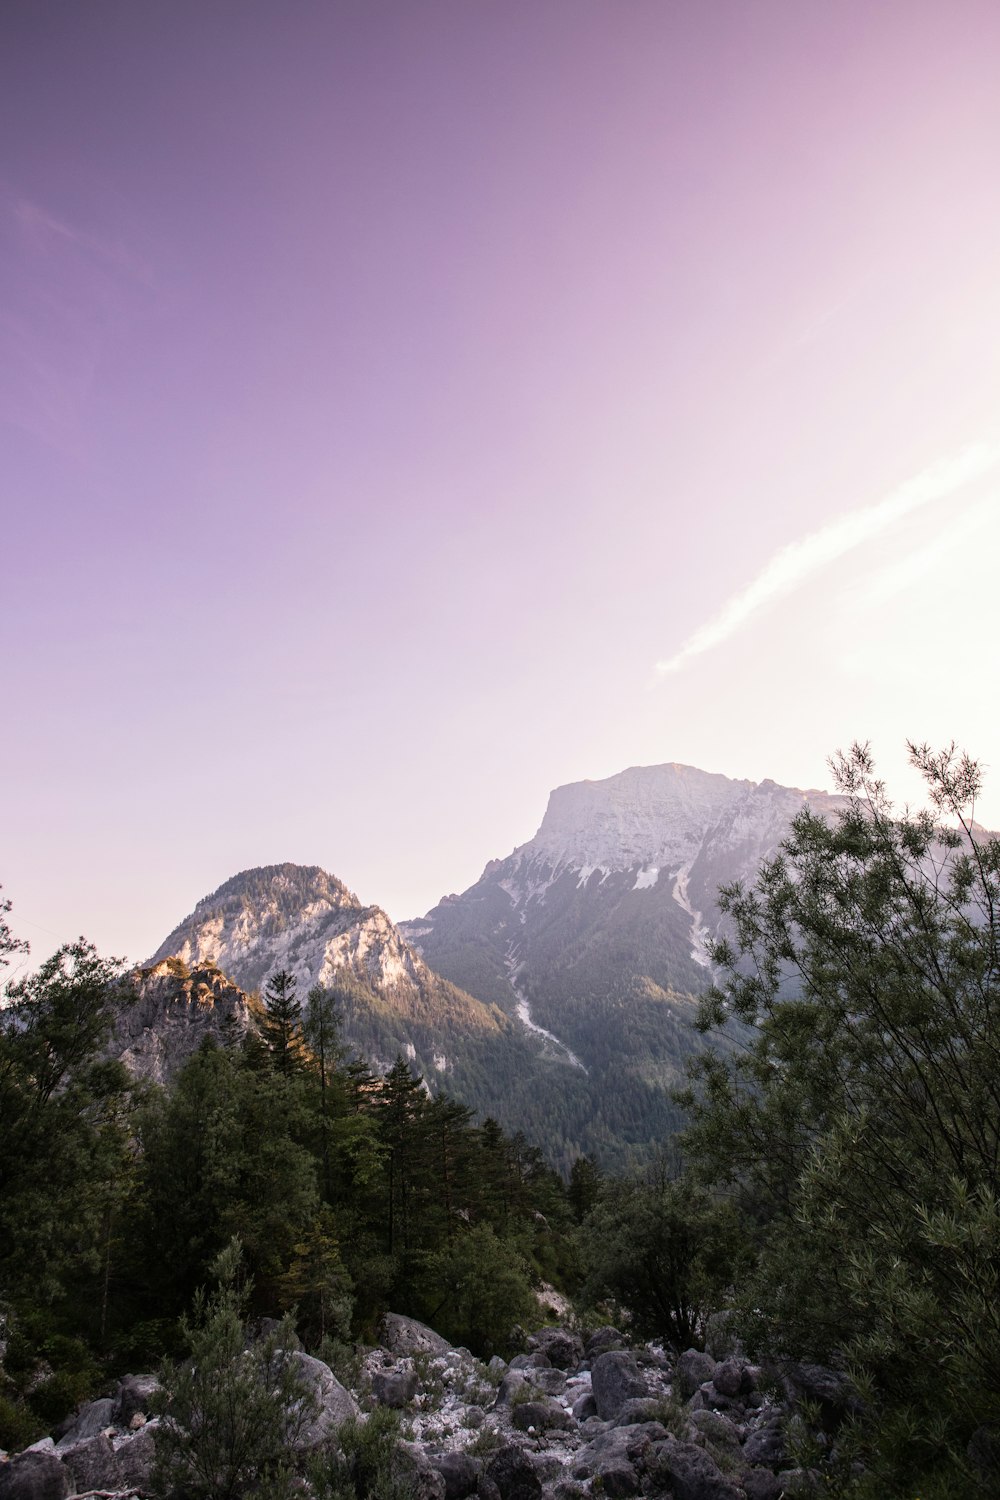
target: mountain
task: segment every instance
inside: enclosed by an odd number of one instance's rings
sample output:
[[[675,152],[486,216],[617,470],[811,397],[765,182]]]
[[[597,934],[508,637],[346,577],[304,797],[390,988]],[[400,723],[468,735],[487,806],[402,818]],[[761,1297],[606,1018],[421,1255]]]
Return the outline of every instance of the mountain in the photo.
[[[687,1062],[708,1044],[694,1028],[698,994],[711,982],[706,943],[720,931],[718,885],[754,876],[761,860],[774,853],[802,806],[831,816],[845,799],[670,765],[633,768],[601,781],[584,781],[555,789],[537,835],[503,860],[493,860],[469,891],[444,898],[425,918],[395,926],[379,907],[364,907],[342,882],[317,868],[284,864],[241,872],[203,900],[160,946],[152,962],[175,958],[192,970],[213,964],[245,991],[259,991],[280,968],[295,974],[301,1000],[315,983],[333,989],[340,1003],[345,1044],[382,1070],[403,1053],[436,1090],[445,1089],[510,1130],[523,1130],[561,1168],[587,1150],[615,1169],[638,1164],[682,1123],[671,1092],[685,1081]]]
[[[318,867],[283,864],[243,871],[198,902],[193,912],[173,929],[149,962],[154,970],[168,960],[192,970],[213,966],[246,992],[260,992],[279,969],[291,972],[297,981],[297,997],[304,1002],[312,985],[332,989],[339,1003],[343,1042],[376,1069],[385,1070],[402,1053],[434,1086],[457,1094],[508,1123],[504,1079],[537,1070],[541,1048],[499,1006],[476,999],[431,970],[378,906],[363,906],[342,882]]]
[[[753,878],[762,860],[775,853],[797,812],[807,805],[827,817],[846,804],[845,799],[820,792],[734,779],[674,763],[651,767],[634,767],[604,780],[574,783],[554,790],[536,837],[486,867],[479,881],[462,894],[446,897],[425,917],[399,926],[435,970],[485,1002],[492,1002],[542,1034],[550,1057],[586,1077],[594,1119],[582,1134],[603,1155],[626,1160],[678,1124],[669,1091],[683,1081],[687,1060],[705,1044],[692,1030],[697,996],[711,981],[707,942],[722,931],[717,892],[722,883]]]

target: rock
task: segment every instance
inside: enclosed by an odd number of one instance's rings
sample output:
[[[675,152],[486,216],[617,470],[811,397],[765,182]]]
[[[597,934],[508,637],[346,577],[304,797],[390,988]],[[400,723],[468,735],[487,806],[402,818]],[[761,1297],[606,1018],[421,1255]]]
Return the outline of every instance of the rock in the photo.
[[[27,1451],[16,1455],[0,1468],[0,1500],[62,1500],[71,1493],[70,1474],[53,1451]]]
[[[412,1368],[399,1371],[379,1371],[374,1374],[372,1380],[372,1394],[375,1400],[382,1405],[398,1409],[402,1408],[416,1395],[419,1383],[417,1372]]]
[[[387,1312],[382,1319],[379,1330],[380,1342],[388,1351],[398,1357],[419,1354],[437,1355],[450,1352],[452,1347],[447,1341],[433,1330],[414,1319]]]
[[[751,1432],[744,1441],[743,1452],[744,1460],[749,1465],[763,1465],[772,1466],[781,1462],[785,1455],[785,1445],[783,1429],[783,1418],[779,1413],[767,1418],[765,1422]]]
[[[522,1371],[551,1368],[552,1363],[547,1354],[542,1351],[535,1351],[516,1355],[510,1362],[508,1368],[512,1370],[518,1370]]]
[[[480,1500],[501,1500],[500,1491],[496,1483],[488,1477],[485,1473],[481,1473],[478,1479],[476,1492]]]
[[[502,1500],[539,1500],[542,1488],[541,1482],[526,1454],[517,1445],[507,1445],[496,1452],[488,1463],[485,1477],[495,1485]]]
[[[633,1426],[659,1421],[662,1414],[662,1403],[654,1397],[631,1398],[624,1403],[613,1423],[617,1427]]]
[[[576,1421],[582,1423],[591,1417],[597,1417],[597,1406],[592,1391],[588,1390],[579,1396],[572,1404],[572,1414]]]
[[[112,1412],[114,1404],[112,1398],[102,1398],[84,1405],[66,1428],[56,1445],[58,1452],[83,1440],[97,1435],[114,1424]]]
[[[113,1401],[112,1410],[112,1424],[123,1429],[127,1428],[134,1414],[140,1412],[148,1415],[155,1397],[161,1390],[160,1382],[155,1374],[125,1375]]]
[[[498,1389],[495,1403],[497,1407],[511,1406],[515,1393],[531,1383],[527,1372],[519,1369],[509,1369],[502,1379]]]
[[[539,1369],[532,1372],[530,1376],[531,1383],[539,1389],[549,1395],[560,1395],[567,1389],[567,1377],[561,1369],[548,1368],[550,1369]]]
[[[123,1486],[145,1491],[149,1486],[156,1456],[155,1447],[155,1435],[160,1423],[158,1418],[149,1421],[136,1433],[121,1440],[114,1445],[114,1452]]]
[[[101,1432],[94,1436],[86,1438],[61,1450],[61,1457],[72,1477],[75,1491],[82,1491],[100,1489],[113,1490],[119,1488],[122,1478],[121,1467],[111,1442],[105,1433]]]
[[[497,1375],[502,1375],[508,1367],[506,1362],[501,1356],[494,1354],[491,1358],[487,1366],[488,1371],[492,1374]]]
[[[430,1461],[442,1476],[445,1482],[445,1500],[464,1500],[475,1491],[481,1470],[481,1464],[469,1454],[461,1451],[453,1451],[432,1457]]]
[[[587,1358],[592,1360],[602,1353],[625,1348],[626,1342],[623,1335],[615,1328],[608,1326],[596,1330],[586,1341],[585,1354]]]
[[[575,1368],[582,1362],[584,1352],[582,1340],[570,1330],[562,1326],[545,1327],[530,1335],[527,1341],[529,1351],[537,1351],[545,1354],[552,1366],[563,1371]]]
[[[782,1500],[799,1500],[799,1497],[807,1497],[817,1494],[820,1489],[821,1480],[818,1471],[802,1468],[797,1468],[784,1471],[778,1476],[781,1487]]]
[[[573,1425],[573,1418],[559,1405],[554,1400],[521,1402],[512,1408],[512,1425],[520,1431],[526,1432],[532,1429],[536,1431],[546,1431],[554,1429],[567,1429]]]
[[[300,1351],[291,1351],[286,1357],[299,1376],[314,1404],[313,1410],[305,1414],[303,1423],[293,1441],[293,1448],[299,1452],[310,1451],[321,1446],[346,1420],[360,1416],[360,1409],[354,1397],[336,1378],[326,1364]]]
[[[667,1488],[674,1500],[739,1500],[740,1491],[723,1474],[711,1456],[695,1444],[681,1442],[668,1436],[666,1441],[656,1445],[648,1467],[657,1487]]]
[[[691,1426],[701,1435],[712,1442],[735,1451],[740,1450],[740,1433],[734,1422],[720,1413],[712,1410],[701,1410],[691,1414],[690,1419]]]
[[[803,1363],[787,1365],[784,1370],[786,1390],[791,1400],[798,1402],[805,1400],[819,1405],[821,1422],[829,1429],[836,1427],[848,1411],[858,1410],[860,1406],[855,1389],[846,1374],[821,1365]]]
[[[571,1477],[578,1480],[587,1480],[612,1468],[620,1468],[624,1462],[633,1467],[643,1464],[647,1455],[654,1445],[669,1436],[660,1423],[648,1423],[640,1426],[609,1429],[595,1433],[585,1447],[579,1450],[571,1461]]]
[[[686,1400],[692,1397],[705,1381],[711,1380],[717,1363],[710,1355],[692,1348],[681,1354],[676,1363],[673,1375],[673,1383],[682,1399]]]
[[[744,1351],[736,1332],[736,1313],[731,1310],[724,1310],[710,1315],[705,1325],[705,1349],[715,1361],[723,1361],[731,1357],[742,1355]]]
[[[649,1394],[647,1382],[638,1367],[633,1356],[626,1351],[609,1351],[595,1358],[592,1367],[592,1387],[598,1414],[603,1420],[610,1420],[617,1416],[625,1402],[630,1399],[645,1397]]]
[[[747,1500],[780,1500],[782,1492],[782,1484],[778,1477],[769,1470],[761,1467],[755,1467],[744,1472],[740,1481]]]
[[[397,1492],[405,1493],[409,1500],[445,1500],[446,1490],[446,1480],[418,1444],[400,1440],[394,1447],[390,1461],[390,1475]]]
[[[744,1367],[735,1359],[729,1359],[716,1365],[711,1377],[712,1383],[718,1393],[733,1399],[751,1388],[748,1380],[744,1381]]]

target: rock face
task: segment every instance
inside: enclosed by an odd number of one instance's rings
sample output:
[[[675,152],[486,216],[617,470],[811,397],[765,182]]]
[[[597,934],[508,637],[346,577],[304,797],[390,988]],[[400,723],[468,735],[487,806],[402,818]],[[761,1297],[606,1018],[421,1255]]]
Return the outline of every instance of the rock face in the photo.
[[[221,1045],[226,1039],[241,1040],[252,1023],[249,998],[215,966],[206,962],[191,969],[181,960],[170,958],[133,971],[130,978],[135,998],[118,1013],[114,1031],[105,1050],[107,1055],[118,1057],[134,1076],[160,1083],[169,1080],[209,1036]]]

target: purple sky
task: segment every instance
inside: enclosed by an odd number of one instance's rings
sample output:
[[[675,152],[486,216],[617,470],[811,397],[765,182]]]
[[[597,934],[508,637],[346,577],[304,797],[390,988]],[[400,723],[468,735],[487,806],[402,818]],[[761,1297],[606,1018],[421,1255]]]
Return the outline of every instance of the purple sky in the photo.
[[[816,0],[355,0],[196,0],[6,0],[0,17],[0,443],[2,449],[4,698],[1,878],[36,957],[82,930],[106,950],[142,959],[195,901],[241,867],[288,859],[321,864],[396,917],[416,915],[534,832],[553,784],[668,760],[799,784],[829,784],[824,757],[853,738],[871,738],[892,785],[910,796],[902,739],[958,740],[994,768],[982,816],[1000,827],[1000,715],[995,704],[1000,534],[1000,9],[994,0]]]

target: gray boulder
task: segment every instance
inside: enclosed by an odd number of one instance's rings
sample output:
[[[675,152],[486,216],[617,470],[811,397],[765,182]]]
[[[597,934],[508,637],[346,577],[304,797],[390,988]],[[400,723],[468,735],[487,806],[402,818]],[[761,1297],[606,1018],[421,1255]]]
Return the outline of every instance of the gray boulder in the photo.
[[[745,1462],[751,1466],[758,1465],[773,1466],[783,1461],[785,1454],[784,1424],[781,1414],[776,1414],[769,1417],[759,1426],[749,1433],[744,1443],[743,1454]]]
[[[530,1376],[531,1383],[539,1389],[549,1395],[560,1395],[567,1389],[567,1376],[562,1370],[553,1368],[534,1370]]]
[[[692,1348],[681,1354],[677,1360],[673,1374],[673,1383],[682,1399],[686,1400],[692,1397],[702,1384],[712,1378],[717,1362],[708,1354]]]
[[[419,1382],[416,1371],[411,1368],[398,1371],[377,1371],[372,1378],[372,1396],[380,1404],[396,1409],[400,1409],[413,1399],[417,1392]]]
[[[482,1465],[470,1454],[458,1450],[431,1457],[430,1461],[442,1476],[445,1483],[445,1500],[464,1500],[475,1491]]]
[[[86,1438],[61,1450],[61,1457],[72,1477],[75,1491],[100,1490],[115,1490],[121,1486],[121,1467],[111,1442],[103,1431],[94,1436]]]
[[[715,1366],[711,1379],[716,1391],[729,1398],[735,1398],[742,1394],[748,1394],[751,1388],[751,1381],[743,1364],[734,1358],[719,1363]]]
[[[547,1369],[552,1367],[552,1363],[547,1354],[537,1350],[532,1352],[518,1354],[511,1359],[508,1368],[512,1370],[524,1370]]]
[[[85,1439],[97,1436],[107,1428],[114,1425],[113,1416],[114,1401],[110,1398],[101,1398],[83,1406],[61,1436],[56,1446],[59,1452]]]
[[[511,1406],[516,1393],[526,1386],[533,1385],[528,1372],[520,1369],[508,1369],[502,1379],[498,1388],[495,1405],[499,1407]]]
[[[592,1417],[597,1417],[597,1406],[592,1391],[588,1390],[576,1398],[572,1405],[572,1415],[578,1422],[582,1423]]]
[[[301,1425],[293,1441],[293,1446],[297,1452],[308,1452],[320,1447],[328,1438],[333,1437],[344,1421],[360,1416],[360,1409],[353,1395],[339,1382],[325,1363],[300,1351],[291,1351],[287,1357],[308,1394],[303,1404]]]
[[[703,1437],[718,1445],[736,1452],[740,1450],[740,1433],[735,1423],[721,1413],[711,1410],[701,1410],[692,1413],[690,1417],[691,1426]]]
[[[585,1354],[588,1359],[594,1359],[601,1353],[624,1348],[627,1344],[624,1336],[616,1329],[610,1326],[605,1326],[597,1330],[586,1339],[585,1348]]]
[[[126,1429],[135,1413],[149,1414],[154,1398],[161,1390],[160,1383],[156,1375],[148,1373],[124,1377],[113,1401],[111,1411],[111,1425]]]
[[[557,1403],[550,1400],[521,1402],[512,1408],[512,1425],[520,1431],[526,1432],[530,1430],[545,1431],[556,1429],[569,1429],[573,1424],[573,1418]]]
[[[137,1489],[145,1493],[149,1488],[156,1457],[155,1436],[160,1424],[159,1419],[152,1419],[137,1431],[115,1444],[115,1455],[123,1487]]]
[[[740,1482],[747,1500],[780,1500],[782,1493],[782,1482],[771,1470],[760,1467],[755,1467],[743,1472]]]
[[[658,1421],[661,1414],[661,1403],[652,1397],[629,1398],[622,1406],[613,1422],[616,1427],[633,1426]]]
[[[416,1443],[401,1441],[395,1444],[390,1462],[390,1474],[395,1487],[405,1493],[409,1500],[446,1500],[446,1482],[444,1477],[432,1463],[422,1448]]]
[[[502,1500],[539,1500],[542,1490],[542,1484],[530,1460],[520,1447],[511,1444],[499,1449],[489,1460],[484,1478],[495,1487]]]
[[[15,1456],[0,1467],[0,1500],[62,1500],[71,1493],[70,1475],[58,1456],[51,1452],[27,1451]]]
[[[675,1500],[740,1500],[740,1490],[726,1478],[710,1455],[697,1445],[670,1438],[656,1446],[649,1468],[657,1488],[666,1488]]]
[[[543,1352],[553,1366],[562,1370],[574,1369],[581,1363],[584,1353],[582,1340],[570,1330],[561,1326],[550,1326],[537,1331],[529,1336],[527,1341],[529,1351]]]
[[[452,1347],[447,1341],[433,1330],[414,1319],[388,1312],[382,1319],[379,1330],[380,1343],[391,1353],[398,1357],[420,1354],[434,1355],[448,1353]]]
[[[641,1398],[649,1395],[648,1385],[633,1356],[626,1351],[610,1351],[596,1357],[592,1366],[592,1387],[598,1414],[603,1420],[611,1420],[617,1416],[625,1402],[633,1398]]]

